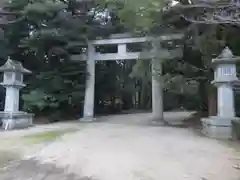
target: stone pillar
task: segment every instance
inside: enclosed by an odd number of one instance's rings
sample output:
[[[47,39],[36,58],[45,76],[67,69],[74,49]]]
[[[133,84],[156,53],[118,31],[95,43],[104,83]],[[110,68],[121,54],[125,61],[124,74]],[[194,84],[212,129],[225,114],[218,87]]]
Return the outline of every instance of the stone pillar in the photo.
[[[232,136],[232,121],[238,119],[235,117],[234,98],[233,85],[238,79],[236,75],[236,61],[240,59],[238,57],[234,57],[230,49],[226,47],[218,57],[212,61],[214,68],[214,79],[211,83],[216,86],[217,90],[217,116],[205,118],[202,119],[202,123],[203,127],[202,131],[206,136],[211,137],[217,139],[230,139]]]
[[[218,111],[218,116],[221,117],[235,117],[234,97],[234,95],[233,88],[231,84],[219,84],[217,88],[217,93]]]
[[[6,86],[5,104],[5,106],[4,111],[7,112],[17,112],[19,109],[19,89],[15,87],[10,86]]]
[[[94,105],[95,99],[94,101],[95,87],[95,65],[94,54],[95,50],[93,45],[89,43],[88,46],[88,50],[87,67],[87,77],[85,91],[84,107],[83,118],[79,119],[82,121],[92,121],[94,117]]]
[[[152,117],[154,121],[157,121],[162,122],[163,120],[163,86],[161,78],[162,72],[162,63],[157,59],[152,59]]]
[[[14,61],[9,58],[6,63],[2,66],[0,68],[0,72],[4,72],[4,75],[3,82],[0,84],[6,88],[5,103],[5,105],[4,112],[0,112],[0,117],[2,122],[2,126],[5,130],[12,129],[20,128],[24,128],[28,127],[32,125],[33,114],[29,114],[25,112],[19,111],[19,90],[26,86],[23,82],[23,74],[26,73],[31,73],[30,71],[22,67],[21,63],[17,61]]]

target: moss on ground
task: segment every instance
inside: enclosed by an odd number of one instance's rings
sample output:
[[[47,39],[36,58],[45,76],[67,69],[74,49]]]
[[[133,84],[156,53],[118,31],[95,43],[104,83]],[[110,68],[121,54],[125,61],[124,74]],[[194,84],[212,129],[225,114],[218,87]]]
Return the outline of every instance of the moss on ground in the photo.
[[[53,141],[62,136],[69,133],[73,133],[79,130],[80,129],[74,128],[68,128],[68,129],[48,130],[48,131],[33,133],[21,136],[15,137],[17,136],[11,137],[0,137],[1,144],[0,151],[0,174],[5,171],[5,167],[12,163],[10,162],[18,161],[20,160],[22,155],[21,152],[21,148],[23,147],[40,144],[40,143],[49,142]]]
[[[45,142],[53,141],[58,138],[68,133],[72,133],[77,131],[77,129],[65,129],[63,130],[52,130],[50,131],[40,132],[32,134],[26,135],[22,137],[27,143],[31,143],[35,144]]]

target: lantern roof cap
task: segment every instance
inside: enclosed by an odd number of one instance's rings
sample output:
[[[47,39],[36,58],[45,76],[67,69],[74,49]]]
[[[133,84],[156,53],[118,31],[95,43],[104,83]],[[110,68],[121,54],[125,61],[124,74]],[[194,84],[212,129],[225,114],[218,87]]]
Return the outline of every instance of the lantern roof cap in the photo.
[[[234,57],[234,56],[231,50],[227,47],[225,47],[221,53],[217,58],[221,59],[222,58],[230,58]]]
[[[212,62],[214,64],[231,64],[236,63],[236,61],[240,60],[240,57],[234,56],[231,50],[227,47],[226,46],[218,57],[213,59]]]
[[[13,60],[9,57],[8,58],[8,59],[4,65],[0,66],[0,72],[16,72],[27,73],[31,73],[31,71],[26,69],[22,66],[21,62]]]

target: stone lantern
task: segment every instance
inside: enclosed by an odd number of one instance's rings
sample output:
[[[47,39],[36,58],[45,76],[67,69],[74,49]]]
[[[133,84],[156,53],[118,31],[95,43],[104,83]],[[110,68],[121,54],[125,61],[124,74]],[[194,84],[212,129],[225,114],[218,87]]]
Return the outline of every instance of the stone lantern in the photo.
[[[212,82],[217,88],[217,116],[207,118],[203,118],[202,121],[203,129],[203,133],[207,136],[218,139],[228,139],[232,137],[232,120],[238,119],[235,117],[234,96],[233,86],[238,80],[236,70],[236,61],[240,60],[240,57],[234,57],[230,49],[227,46],[217,58],[212,60],[212,63],[214,67],[214,79]]]
[[[24,128],[29,126],[32,125],[33,114],[29,114],[25,112],[19,111],[19,90],[26,86],[23,82],[23,74],[27,73],[31,73],[32,72],[28,70],[24,68],[23,68],[21,63],[17,61],[11,60],[9,57],[7,61],[3,66],[0,67],[0,72],[3,72],[3,81],[1,85],[6,88],[5,100],[5,104],[4,111],[0,113],[0,117],[2,120],[2,126],[5,130],[10,129],[20,128]]]

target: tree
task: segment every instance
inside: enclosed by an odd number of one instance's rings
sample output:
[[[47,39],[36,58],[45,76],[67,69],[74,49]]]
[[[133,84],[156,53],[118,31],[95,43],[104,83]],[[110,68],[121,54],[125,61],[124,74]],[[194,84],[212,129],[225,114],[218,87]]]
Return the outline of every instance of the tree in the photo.
[[[25,67],[32,70],[34,74],[27,78],[28,87],[23,90],[24,108],[37,113],[53,113],[57,112],[65,114],[73,114],[72,110],[75,106],[77,110],[76,114],[80,114],[79,110],[81,109],[83,100],[85,80],[85,62],[72,62],[73,57],[79,61],[82,56],[77,55],[86,52],[86,43],[88,39],[93,39],[97,36],[106,36],[115,31],[121,30],[121,26],[118,24],[118,20],[111,14],[111,18],[103,13],[107,10],[103,5],[92,1],[56,0],[37,0],[33,1],[23,0],[13,0],[3,5],[5,10],[5,14],[12,14],[16,15],[14,23],[12,23],[11,18],[6,20],[4,27],[6,42],[1,44],[10,51],[5,54],[10,56],[14,59],[23,62]]]
[[[86,12],[79,14],[76,9],[82,9],[78,6],[70,7],[71,1],[54,1],[44,0],[40,1],[15,0],[3,5],[9,14],[16,14],[18,20],[10,24],[8,20],[4,27],[6,43],[1,45],[10,50],[6,54],[17,60],[22,61],[25,67],[32,70],[34,74],[27,78],[28,87],[24,89],[22,98],[25,100],[24,108],[36,112],[53,112],[57,109],[60,113],[63,108],[65,114],[69,114],[70,107],[77,106],[79,110],[83,100],[84,80],[85,75],[84,70],[84,63],[75,63],[71,62],[71,55],[83,51],[86,47],[86,41],[88,37],[92,36],[94,28],[93,15],[86,13],[91,10],[91,6],[84,6]]]

